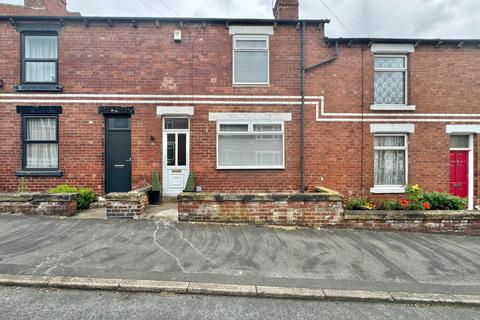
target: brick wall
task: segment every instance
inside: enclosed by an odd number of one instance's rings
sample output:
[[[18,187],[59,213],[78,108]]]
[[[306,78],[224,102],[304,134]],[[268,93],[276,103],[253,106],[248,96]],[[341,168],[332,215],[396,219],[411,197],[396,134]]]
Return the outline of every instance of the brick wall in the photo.
[[[145,187],[144,190],[137,190],[126,193],[110,193],[105,196],[106,202],[106,210],[107,218],[124,218],[131,219],[136,218],[140,215],[144,214],[146,206],[148,205],[148,199],[147,192],[151,187]]]
[[[374,212],[346,211],[341,222],[335,226],[339,228],[346,228],[385,231],[399,231],[418,232],[441,233],[459,233],[476,235],[480,234],[480,214],[478,211],[474,212],[454,211],[424,211],[420,212],[404,211],[382,211]]]
[[[174,23],[139,22],[136,28],[126,22],[115,22],[112,27],[102,20],[86,25],[82,22],[67,22],[59,35],[60,82],[66,94],[199,95],[228,95],[239,101],[235,96],[298,96],[300,92],[300,33],[295,26],[279,23],[270,39],[270,85],[266,87],[232,87],[232,39],[225,24],[208,23],[205,29],[201,23],[185,22],[182,31],[182,43],[173,43],[173,31],[180,26]],[[191,121],[191,168],[205,191],[224,192],[298,191],[300,187],[300,118],[299,105],[210,104],[206,103],[185,103],[196,109]],[[306,147],[306,185],[311,192],[316,185],[328,186],[347,195],[368,195],[373,183],[373,139],[369,129],[372,122],[317,122],[315,106],[307,104],[305,117]],[[410,103],[417,106],[415,113],[478,113],[480,50],[469,46],[458,48],[447,44],[439,48],[426,44],[419,46],[409,59],[409,80]],[[63,113],[60,117],[60,167],[66,174],[61,178],[26,178],[28,190],[39,191],[61,183],[92,187],[98,194],[103,193],[104,130],[103,117],[97,113],[97,108],[107,103],[80,101],[95,99],[90,97],[56,97],[52,95],[44,103],[35,98],[21,105],[63,105]],[[291,112],[293,120],[286,123],[285,134],[286,170],[216,170],[216,124],[207,120],[209,112]],[[340,113],[368,113],[373,100],[373,55],[367,46],[355,45],[349,48],[342,44],[338,60],[307,73],[306,80],[306,96],[325,96],[325,111]],[[445,126],[448,122],[415,122],[415,131],[409,138],[409,182],[422,184],[428,191],[447,191],[449,175],[448,155],[449,147]],[[162,122],[155,112],[156,103],[144,103],[123,98],[113,104],[134,106],[137,112],[132,117],[132,161],[133,188],[150,181],[152,170],[161,172],[162,150]],[[15,111],[16,103],[5,102],[8,97],[2,97],[0,104],[0,135],[4,138],[0,148],[0,190],[14,191],[20,183],[14,172],[21,167],[20,117]],[[20,35],[9,22],[0,22],[0,78],[5,83],[0,94],[11,94],[20,77]],[[306,35],[306,65],[312,65],[333,55],[335,50],[325,44],[323,26],[308,25]],[[155,137],[155,144],[151,145],[150,136]],[[57,98],[68,102],[55,103]],[[476,154],[480,145],[476,139]],[[478,170],[477,156],[474,163]],[[477,200],[480,192],[476,187]]]
[[[274,225],[297,226],[334,226],[340,222],[343,211],[343,198],[338,195],[308,194],[219,194],[189,194],[185,193],[179,196],[178,209],[180,221],[227,223],[265,224]]]
[[[0,213],[10,213],[14,214],[18,213],[27,214],[35,214],[51,216],[71,216],[75,215],[77,208],[77,194],[57,194],[35,193],[20,193],[12,194],[0,193]]]

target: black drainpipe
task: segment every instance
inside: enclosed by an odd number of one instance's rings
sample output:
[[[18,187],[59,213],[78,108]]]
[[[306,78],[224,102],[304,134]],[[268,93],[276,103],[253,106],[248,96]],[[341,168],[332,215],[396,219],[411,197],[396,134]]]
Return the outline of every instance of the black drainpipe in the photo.
[[[338,58],[340,52],[338,40],[335,44],[335,55],[327,59],[309,67],[305,67],[305,22],[302,22],[301,33],[301,67],[300,65],[301,73],[301,118],[300,122],[301,140],[300,164],[301,182],[301,187],[300,192],[303,193],[305,192],[305,157],[304,153],[305,149],[305,134],[304,129],[305,107],[305,73],[310,71],[323,65],[328,64],[334,61]]]
[[[305,143],[304,121],[305,115],[305,22],[302,22],[301,35],[301,67],[300,65],[301,73],[301,108],[300,121],[301,141],[300,164],[301,181],[301,185],[300,192],[303,193],[305,192],[305,158],[304,154],[305,148],[304,142]]]

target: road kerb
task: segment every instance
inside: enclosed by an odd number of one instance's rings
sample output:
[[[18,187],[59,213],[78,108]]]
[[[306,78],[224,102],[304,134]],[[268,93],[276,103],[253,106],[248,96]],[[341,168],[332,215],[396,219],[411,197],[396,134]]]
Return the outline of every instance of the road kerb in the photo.
[[[104,290],[118,290],[121,279],[90,278],[80,277],[55,276],[51,278],[48,282],[48,287],[61,288],[83,289]]]
[[[215,295],[245,296],[249,296],[251,297],[257,295],[256,288],[254,285],[235,285],[229,284],[207,283],[200,283],[190,282],[186,293],[196,294]]]
[[[118,290],[121,291],[144,292],[159,292],[178,293],[183,294],[187,293],[187,289],[189,284],[188,282],[166,281],[146,280],[139,280],[125,279],[120,282]]]
[[[18,275],[0,274],[0,285],[9,286],[14,286],[37,287],[47,287],[50,277],[46,276],[30,275]]]
[[[331,300],[345,300],[368,301],[393,301],[392,297],[390,293],[385,291],[373,291],[351,290],[324,289],[325,298]]]
[[[325,299],[325,295],[323,289],[299,288],[278,287],[264,286],[257,286],[257,296],[261,297],[282,298],[305,299],[310,299],[321,300]]]
[[[469,305],[480,306],[480,295],[462,295],[454,294],[454,297],[458,299],[459,303],[466,304],[464,305]]]
[[[392,292],[392,296],[394,301],[408,303],[427,303],[446,304],[450,304],[461,303],[461,300],[452,294],[427,293],[419,293],[397,292]]]
[[[27,275],[18,275],[0,274],[0,285],[5,286],[32,287],[51,287],[67,289],[102,290],[137,292],[157,292],[189,294],[217,295],[247,297],[305,299],[304,300],[337,300],[401,303],[406,304],[418,304],[416,303],[480,306],[480,295],[470,294],[449,294],[373,291],[325,289],[303,288],[244,285],[171,281],[120,279],[113,279],[82,277]]]

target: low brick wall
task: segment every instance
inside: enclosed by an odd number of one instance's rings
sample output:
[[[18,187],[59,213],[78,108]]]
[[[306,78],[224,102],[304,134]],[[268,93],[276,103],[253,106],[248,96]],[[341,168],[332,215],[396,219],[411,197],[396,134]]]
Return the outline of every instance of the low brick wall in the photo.
[[[446,233],[480,234],[480,211],[382,211],[378,210],[368,211],[344,211],[343,198],[340,194],[328,189],[318,193],[295,194],[285,193],[265,193],[255,194],[233,193],[183,193],[178,196],[178,212],[180,221],[259,224],[293,226],[343,228],[375,230],[384,231],[398,231]]]
[[[149,186],[144,188],[138,189],[130,192],[124,193],[110,193],[105,196],[106,204],[107,218],[122,218],[133,219],[142,214],[144,214],[146,206],[148,205],[148,197],[147,192],[152,188]]]
[[[74,193],[57,194],[43,193],[0,193],[0,213],[11,213],[32,214],[36,214],[52,216],[71,216],[75,215],[77,206],[77,198],[78,194]]]
[[[346,211],[344,215],[343,220],[337,227],[358,229],[396,231],[426,232],[435,233],[447,233],[480,234],[480,211],[438,211],[434,210],[430,211]]]
[[[310,193],[302,194],[280,193],[241,194],[237,193],[182,193],[177,197],[178,203],[179,221],[187,221],[229,223],[266,224],[290,226],[332,226],[337,224],[342,220],[343,206],[343,197],[337,193]]]

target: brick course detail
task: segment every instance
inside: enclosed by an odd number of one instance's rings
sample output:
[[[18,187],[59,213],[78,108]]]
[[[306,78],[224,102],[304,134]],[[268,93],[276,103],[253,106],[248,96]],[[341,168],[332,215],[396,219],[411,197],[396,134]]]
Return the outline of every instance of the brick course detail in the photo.
[[[139,190],[133,191],[126,193],[110,193],[105,196],[106,206],[107,218],[123,218],[132,219],[136,218],[140,215],[144,214],[146,206],[148,205],[148,198],[146,189],[149,189],[149,187],[144,190]]]
[[[340,221],[343,210],[343,197],[334,195],[329,196],[314,194],[204,194],[199,195],[193,194],[183,194],[178,197],[179,221],[186,221],[226,223],[239,223],[293,226],[303,226],[336,225]]]
[[[59,169],[64,172],[63,177],[24,177],[28,191],[42,191],[60,184],[91,187],[99,195],[104,194],[105,176],[104,116],[98,114],[98,106],[134,106],[136,111],[132,118],[132,189],[150,182],[153,170],[162,177],[162,118],[156,115],[156,106],[192,106],[195,111],[190,120],[190,169],[195,175],[195,183],[207,192],[300,192],[300,105],[298,97],[300,93],[300,31],[296,24],[278,20],[267,23],[275,28],[269,39],[270,84],[263,87],[232,86],[232,39],[226,22],[187,20],[161,20],[137,20],[80,20],[66,17],[59,33],[59,80],[64,89],[62,94],[32,96],[19,94],[13,89],[20,81],[20,35],[15,26],[6,19],[0,21],[0,78],[4,85],[0,89],[0,135],[2,139],[0,146],[0,191],[11,192],[17,190],[21,179],[14,174],[22,167],[21,116],[14,111],[18,105],[63,106],[63,114],[59,115]],[[444,127],[449,124],[479,124],[478,102],[480,95],[480,49],[468,42],[461,46],[447,42],[437,47],[430,43],[420,43],[408,57],[408,101],[416,110],[400,116],[393,112],[373,112],[369,110],[374,101],[374,56],[367,44],[341,44],[337,60],[305,73],[305,95],[324,98],[326,112],[341,114],[363,114],[352,121],[316,121],[317,111],[314,105],[307,104],[305,111],[305,185],[310,193],[320,184],[337,190],[348,197],[362,196],[380,199],[402,196],[369,194],[374,181],[373,165],[374,156],[370,123],[399,123],[415,121],[415,132],[408,136],[408,182],[421,184],[426,191],[449,192],[449,137]],[[208,119],[209,112],[287,112],[292,114],[292,121],[285,123],[285,170],[218,170],[216,166],[216,123]],[[305,65],[312,66],[333,56],[336,50],[325,41],[324,23],[306,24],[305,39]],[[474,135],[474,204],[480,204],[478,181],[480,140]],[[182,33],[182,42],[174,42],[173,35],[178,28]],[[423,114],[450,114],[467,115],[448,118]],[[296,5],[296,1],[284,1],[287,6]],[[250,97],[251,104],[238,97]],[[381,117],[380,113],[387,113],[392,119]],[[188,97],[203,96],[190,102]],[[221,99],[235,102],[232,104],[222,103]],[[130,98],[117,96],[126,93]]]
[[[480,234],[480,212],[474,211],[344,211],[342,197],[337,195],[296,194],[181,194],[178,198],[179,221],[250,224],[294,226],[332,228],[345,228],[384,231],[401,231],[443,233],[459,233],[476,235]]]
[[[57,194],[35,193],[8,194],[4,193],[0,193],[0,213],[12,213],[33,214],[37,214],[49,216],[71,216],[75,215],[77,208],[77,194]]]

